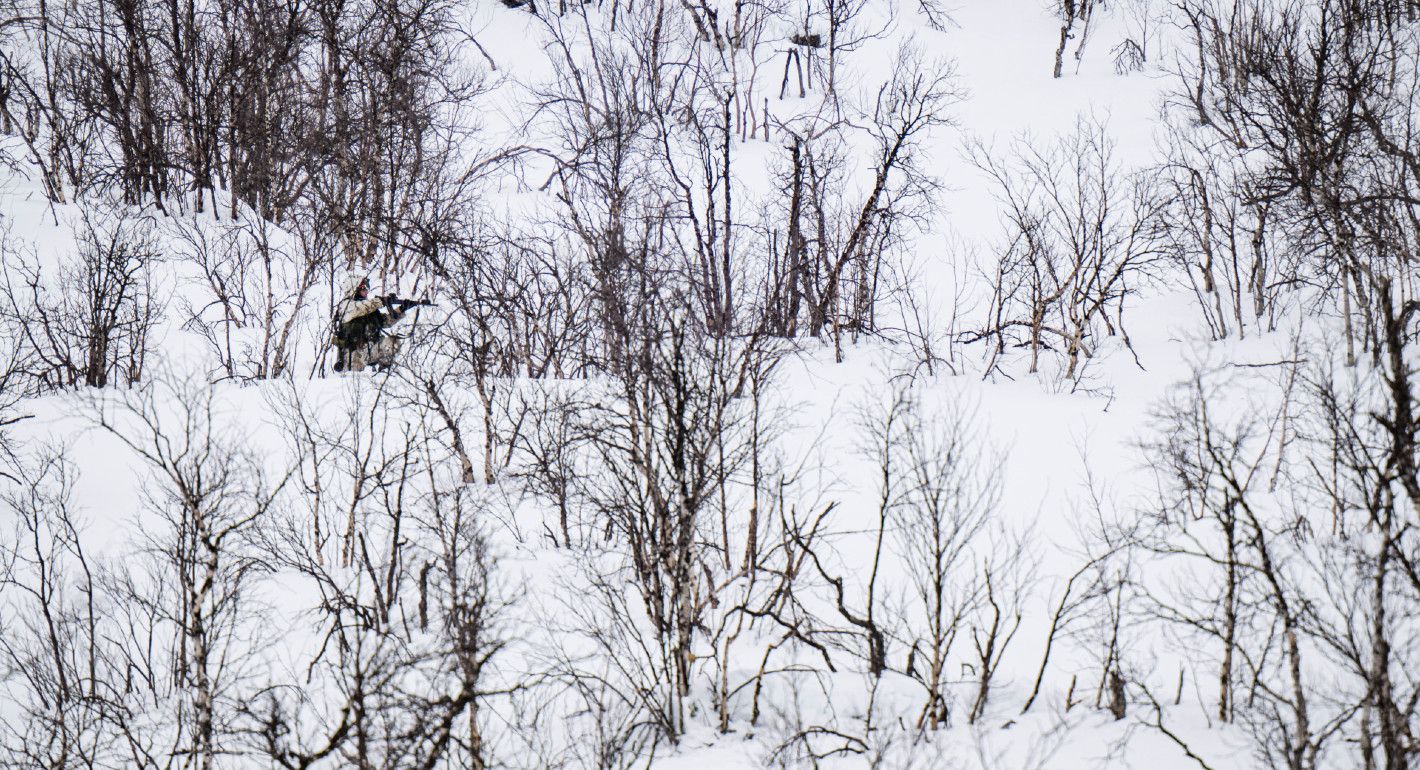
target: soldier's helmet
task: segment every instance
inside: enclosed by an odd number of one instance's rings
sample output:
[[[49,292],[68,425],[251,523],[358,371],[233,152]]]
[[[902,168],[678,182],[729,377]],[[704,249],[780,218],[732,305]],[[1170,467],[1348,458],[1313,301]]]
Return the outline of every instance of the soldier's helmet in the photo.
[[[368,277],[357,273],[349,275],[345,280],[344,289],[344,298],[355,298],[360,292],[362,288],[368,289]]]

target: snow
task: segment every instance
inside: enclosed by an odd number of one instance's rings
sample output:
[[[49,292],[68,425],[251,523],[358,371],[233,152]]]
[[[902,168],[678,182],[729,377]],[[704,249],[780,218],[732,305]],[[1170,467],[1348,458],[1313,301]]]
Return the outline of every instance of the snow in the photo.
[[[1019,715],[1042,652],[1049,610],[1083,551],[1082,528],[1090,517],[1088,480],[1095,479],[1121,512],[1153,493],[1153,478],[1139,447],[1152,431],[1152,414],[1167,391],[1198,367],[1283,359],[1290,339],[1285,330],[1228,343],[1207,342],[1191,297],[1161,286],[1130,310],[1129,331],[1138,359],[1116,344],[1093,363],[1084,388],[1072,390],[1053,373],[982,379],[977,348],[968,348],[962,375],[940,374],[923,385],[928,411],[957,406],[972,414],[985,443],[1003,456],[1003,496],[992,529],[1028,539],[1033,578],[1023,625],[1002,669],[987,717],[973,727],[962,722],[921,740],[888,740],[895,733],[907,734],[921,703],[921,692],[901,675],[887,674],[876,697],[877,737],[890,746],[881,766],[1004,769],[1136,768],[1180,770],[1197,766],[1166,738],[1130,717],[1118,722],[1086,705],[1063,709],[1070,673],[1088,668],[1082,650],[1062,647],[1035,710]],[[1108,53],[1120,36],[1115,16],[1100,20],[1078,71],[1053,80],[1049,69],[1060,26],[1042,0],[977,0],[953,9],[954,26],[942,33],[925,28],[907,3],[897,5],[890,33],[849,56],[852,89],[880,82],[894,47],[909,37],[931,55],[950,58],[969,94],[952,110],[956,125],[933,138],[930,163],[945,182],[938,220],[917,238],[914,257],[940,318],[950,315],[956,281],[979,282],[975,271],[991,263],[1002,236],[999,206],[982,175],[965,160],[962,147],[968,137],[1002,149],[1018,138],[1038,142],[1071,130],[1079,116],[1104,118],[1126,168],[1157,161],[1156,121],[1162,92],[1173,80],[1156,66],[1124,77],[1115,73]],[[876,470],[844,414],[882,399],[912,362],[898,346],[866,341],[845,347],[843,363],[835,363],[831,346],[810,344],[783,367],[775,396],[790,416],[782,425],[792,460],[823,464],[817,495],[840,502],[829,527],[844,574],[861,585],[871,560]],[[119,560],[141,548],[147,528],[158,526],[144,496],[153,472],[116,438],[91,424],[95,401],[115,396],[80,392],[28,400],[21,411],[34,416],[10,429],[21,448],[63,442],[81,473],[74,497],[86,520],[85,544],[106,559]],[[333,427],[345,419],[350,403],[370,397],[376,378],[362,376],[309,379],[312,359],[295,366],[294,383],[216,384],[217,420],[235,431],[275,468],[288,447],[279,427],[277,405],[292,397]],[[474,33],[497,66],[484,120],[493,141],[522,132],[528,87],[543,81],[555,66],[540,48],[540,22],[490,1],[469,9]],[[518,627],[536,629],[538,612],[556,613],[557,595],[578,580],[578,559],[548,544],[535,517],[552,513],[507,485],[488,492],[505,518],[494,537],[528,613]],[[791,729],[772,715],[753,728],[738,719],[730,734],[718,734],[709,698],[702,693],[688,733],[676,746],[663,745],[649,767],[666,770],[759,768],[769,766],[775,735]],[[47,205],[37,183],[11,172],[0,187],[0,219],[14,238],[47,256],[73,248],[67,207]],[[787,709],[789,697],[805,699],[804,720],[829,712],[847,721],[860,720],[868,709],[865,674],[846,670],[811,682],[773,684],[772,706]],[[1181,706],[1165,710],[1171,726],[1217,767],[1251,767],[1245,735],[1208,723],[1191,680]],[[201,347],[183,330],[169,328],[161,343],[175,380],[204,377]],[[283,624],[292,623],[318,601],[314,586],[283,582],[278,575],[264,594]],[[754,140],[739,150],[737,177],[762,191],[777,147]],[[1168,693],[1179,675],[1178,652],[1160,637],[1133,658],[1158,661],[1150,681]],[[313,639],[286,635],[273,665],[296,675]],[[510,212],[544,206],[552,193],[523,189],[489,205]],[[825,760],[824,768],[869,767],[870,752]],[[902,565],[889,558],[883,580],[901,592]],[[781,59],[763,65],[760,77],[777,83]],[[770,106],[780,116],[804,107],[790,99]],[[965,253],[951,244],[967,244],[981,264],[962,265]],[[536,187],[546,170],[535,162],[526,177]],[[542,644],[535,629],[523,645]],[[308,341],[320,322],[307,325]]]

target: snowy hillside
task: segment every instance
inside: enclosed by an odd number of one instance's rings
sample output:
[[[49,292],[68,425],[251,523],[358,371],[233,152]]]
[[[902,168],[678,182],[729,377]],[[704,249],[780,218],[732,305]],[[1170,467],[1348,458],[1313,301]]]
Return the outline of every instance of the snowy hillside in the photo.
[[[1058,768],[1412,768],[1420,759],[1420,419],[1414,412],[1420,278],[1420,4],[1363,0],[769,0],[604,0],[597,4],[511,0],[8,0],[0,20],[0,768]]]

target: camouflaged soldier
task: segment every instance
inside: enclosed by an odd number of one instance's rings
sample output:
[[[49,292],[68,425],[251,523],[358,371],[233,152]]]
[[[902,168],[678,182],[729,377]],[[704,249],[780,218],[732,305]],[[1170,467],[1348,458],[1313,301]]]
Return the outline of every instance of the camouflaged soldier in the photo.
[[[377,297],[370,297],[368,279],[355,275],[347,284],[345,295],[337,309],[337,320],[334,338],[337,354],[334,371],[362,371],[368,366],[384,371],[391,366],[399,350],[400,339],[385,331],[413,307],[432,304],[425,301],[402,299],[393,294]]]

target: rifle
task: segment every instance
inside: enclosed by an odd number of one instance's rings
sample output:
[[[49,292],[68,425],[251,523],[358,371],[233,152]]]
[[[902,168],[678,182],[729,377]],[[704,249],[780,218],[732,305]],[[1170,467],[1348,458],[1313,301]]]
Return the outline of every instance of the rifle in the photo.
[[[385,306],[391,310],[394,317],[399,317],[414,307],[420,307],[422,306],[433,307],[434,303],[427,300],[417,300],[403,299],[393,295],[388,295],[384,298]]]

